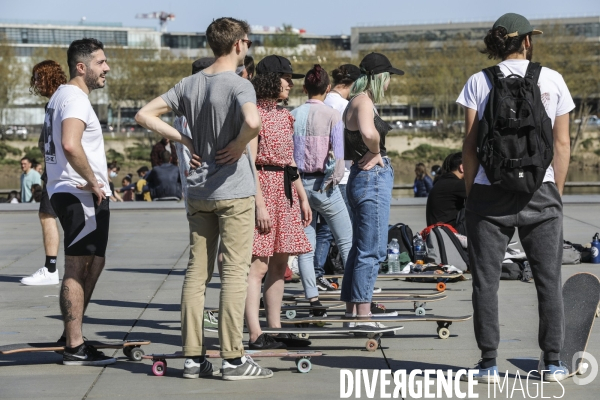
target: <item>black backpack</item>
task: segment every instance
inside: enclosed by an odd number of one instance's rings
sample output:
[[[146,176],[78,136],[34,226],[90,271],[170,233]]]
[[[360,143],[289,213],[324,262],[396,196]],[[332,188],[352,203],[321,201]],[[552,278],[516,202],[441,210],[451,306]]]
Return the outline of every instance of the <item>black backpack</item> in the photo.
[[[414,261],[413,238],[413,233],[410,227],[402,223],[399,223],[389,227],[388,234],[388,243],[390,243],[394,237],[398,240],[400,248],[400,253],[407,252],[411,260]]]
[[[503,189],[515,192],[533,193],[541,186],[545,173],[553,158],[553,140],[552,123],[545,110],[538,85],[538,80],[541,69],[540,64],[529,62],[525,77],[513,74],[505,77],[497,65],[483,70],[492,85],[483,118],[479,122],[477,142],[477,152],[478,158],[491,184],[499,185]]]

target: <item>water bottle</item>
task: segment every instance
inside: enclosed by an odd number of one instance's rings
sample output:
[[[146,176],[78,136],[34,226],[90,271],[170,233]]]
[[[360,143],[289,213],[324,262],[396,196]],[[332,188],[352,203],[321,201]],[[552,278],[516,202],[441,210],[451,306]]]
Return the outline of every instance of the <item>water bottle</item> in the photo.
[[[600,264],[600,234],[596,233],[592,240],[591,245],[591,262],[595,264]]]
[[[391,242],[388,245],[388,274],[400,273],[400,269],[399,254],[400,247],[398,242],[396,238],[393,238]]]
[[[417,234],[413,240],[413,244],[415,263],[419,263],[420,265],[419,261],[424,264],[425,257],[427,253],[426,245],[421,236],[418,232]]]

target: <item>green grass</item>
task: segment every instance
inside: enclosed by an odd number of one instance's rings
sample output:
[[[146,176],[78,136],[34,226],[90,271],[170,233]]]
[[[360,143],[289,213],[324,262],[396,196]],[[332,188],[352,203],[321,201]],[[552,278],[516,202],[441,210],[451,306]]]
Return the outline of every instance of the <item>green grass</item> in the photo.
[[[445,147],[432,146],[428,144],[422,144],[412,150],[408,150],[403,152],[401,156],[406,159],[419,161],[423,162],[432,161],[444,160],[447,156],[453,153],[461,151],[458,149],[453,149]]]

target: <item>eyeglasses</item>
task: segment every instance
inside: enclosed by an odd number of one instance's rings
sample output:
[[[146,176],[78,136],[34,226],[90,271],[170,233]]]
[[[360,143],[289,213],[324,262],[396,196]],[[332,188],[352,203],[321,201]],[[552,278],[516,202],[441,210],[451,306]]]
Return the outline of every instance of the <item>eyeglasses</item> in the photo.
[[[241,42],[243,42],[247,43],[248,49],[251,47],[253,42],[247,39],[240,39]]]

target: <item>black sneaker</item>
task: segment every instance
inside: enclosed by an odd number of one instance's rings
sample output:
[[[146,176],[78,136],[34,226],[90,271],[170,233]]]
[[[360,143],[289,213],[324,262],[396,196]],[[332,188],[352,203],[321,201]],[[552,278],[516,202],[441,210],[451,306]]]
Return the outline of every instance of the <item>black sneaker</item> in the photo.
[[[63,364],[71,366],[77,365],[80,366],[102,366],[112,364],[116,362],[116,358],[105,356],[103,352],[99,351],[92,346],[84,343],[76,348],[65,348],[63,355]]]
[[[384,305],[379,303],[376,303],[372,302],[371,305],[371,313],[374,317],[393,316],[397,316],[399,312],[395,311],[388,311]]]
[[[272,337],[276,341],[285,344],[287,348],[294,347],[306,347],[311,345],[311,341],[307,339],[303,339],[299,337],[295,334],[289,333],[281,333]]]
[[[278,342],[271,336],[263,333],[253,342],[249,342],[248,346],[250,350],[259,350],[280,349],[285,349],[286,347],[285,343]]]
[[[214,376],[220,373],[218,368],[213,367],[212,363],[211,363],[205,358],[201,364],[199,358],[189,358],[185,360],[183,374],[183,378],[194,379],[200,376]]]
[[[319,300],[317,300],[313,302],[310,302],[310,306],[313,307],[309,312],[309,317],[320,317],[324,318],[327,317],[326,308],[322,306],[322,305]]]
[[[341,290],[340,290],[333,286],[331,282],[327,279],[322,276],[316,279],[316,285],[319,291],[330,293],[341,293]]]

